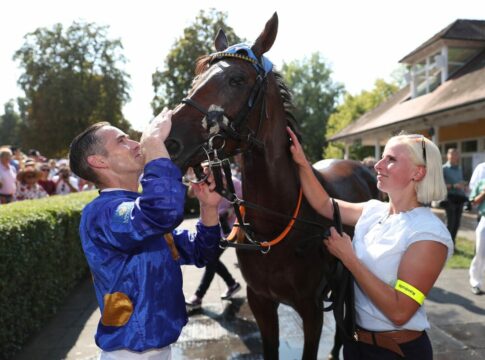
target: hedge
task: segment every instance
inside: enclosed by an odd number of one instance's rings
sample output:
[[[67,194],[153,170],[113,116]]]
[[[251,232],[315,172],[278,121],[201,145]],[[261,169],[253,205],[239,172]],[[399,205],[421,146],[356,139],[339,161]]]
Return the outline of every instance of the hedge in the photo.
[[[38,200],[18,202],[0,206],[0,358],[10,359],[18,351],[31,335],[38,331],[63,303],[68,293],[89,270],[80,243],[78,231],[81,209],[98,194],[94,191],[69,195],[52,197]]]

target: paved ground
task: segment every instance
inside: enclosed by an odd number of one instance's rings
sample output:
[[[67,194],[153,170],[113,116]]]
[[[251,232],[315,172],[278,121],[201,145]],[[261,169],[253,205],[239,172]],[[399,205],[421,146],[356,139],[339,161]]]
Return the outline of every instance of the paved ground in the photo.
[[[216,276],[204,300],[202,311],[192,313],[189,322],[173,350],[173,360],[184,359],[262,359],[259,333],[245,297],[245,291],[240,291],[231,302],[220,300],[220,294],[226,290],[222,280]],[[467,270],[444,270],[425,303],[433,327],[429,332],[437,360],[485,359],[485,343],[482,338],[485,333],[485,296],[474,296],[469,290]],[[74,291],[58,315],[36,336],[14,360],[56,360],[60,359],[79,360],[93,360],[97,358],[98,351],[93,339],[99,317],[99,312],[90,280],[86,279]],[[303,339],[300,319],[293,310],[285,306],[279,308],[280,322],[280,359],[301,359]],[[319,351],[318,359],[326,359],[332,344],[334,324],[332,316],[326,316]],[[187,297],[193,294],[202,274],[202,270],[187,266],[183,268],[184,280],[184,291]],[[234,250],[228,249],[221,258],[242,285],[244,282],[237,267]],[[474,215],[465,214],[459,235],[474,239],[473,229],[476,223]]]

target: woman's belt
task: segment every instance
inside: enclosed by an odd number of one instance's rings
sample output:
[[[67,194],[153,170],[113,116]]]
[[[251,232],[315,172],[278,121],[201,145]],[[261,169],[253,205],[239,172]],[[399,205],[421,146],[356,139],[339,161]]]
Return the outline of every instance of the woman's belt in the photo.
[[[377,332],[369,331],[361,329],[356,329],[356,337],[357,341],[387,349],[394,352],[403,357],[405,356],[399,345],[405,343],[412,341],[420,337],[423,333],[423,331],[405,330],[401,330],[381,332]]]

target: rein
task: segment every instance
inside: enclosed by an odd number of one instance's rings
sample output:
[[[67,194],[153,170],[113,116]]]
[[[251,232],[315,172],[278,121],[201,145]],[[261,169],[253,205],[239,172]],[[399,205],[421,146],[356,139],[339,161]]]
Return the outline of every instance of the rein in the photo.
[[[209,165],[213,174],[216,185],[216,191],[229,201],[232,205],[236,215],[237,221],[227,238],[221,239],[220,246],[222,248],[231,247],[243,249],[258,250],[264,253],[268,252],[272,246],[281,242],[293,228],[296,222],[311,225],[326,230],[326,228],[321,223],[298,218],[301,207],[303,196],[303,192],[301,188],[300,189],[296,207],[292,215],[287,215],[247,201],[238,198],[235,193],[230,166],[230,161],[226,158],[222,160],[210,161]],[[272,215],[289,220],[289,222],[283,231],[274,239],[267,241],[259,241],[255,240],[255,236],[248,223],[244,222],[245,208],[250,208],[271,214]],[[241,230],[250,243],[246,244],[235,242],[237,235]],[[225,179],[225,187],[222,179],[223,175]]]

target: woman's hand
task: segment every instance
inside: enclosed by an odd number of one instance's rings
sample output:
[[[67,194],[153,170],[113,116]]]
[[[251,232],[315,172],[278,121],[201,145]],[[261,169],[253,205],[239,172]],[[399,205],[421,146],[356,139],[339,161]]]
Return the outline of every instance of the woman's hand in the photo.
[[[293,159],[298,166],[307,166],[309,165],[308,160],[307,160],[302,147],[298,140],[297,136],[295,134],[291,129],[290,127],[287,127],[287,132],[289,135],[292,143],[290,146],[290,151],[292,154]]]
[[[349,235],[345,233],[341,236],[334,227],[330,227],[330,236],[323,241],[329,252],[340,260],[345,264],[351,259],[355,256],[352,245],[351,239]]]

